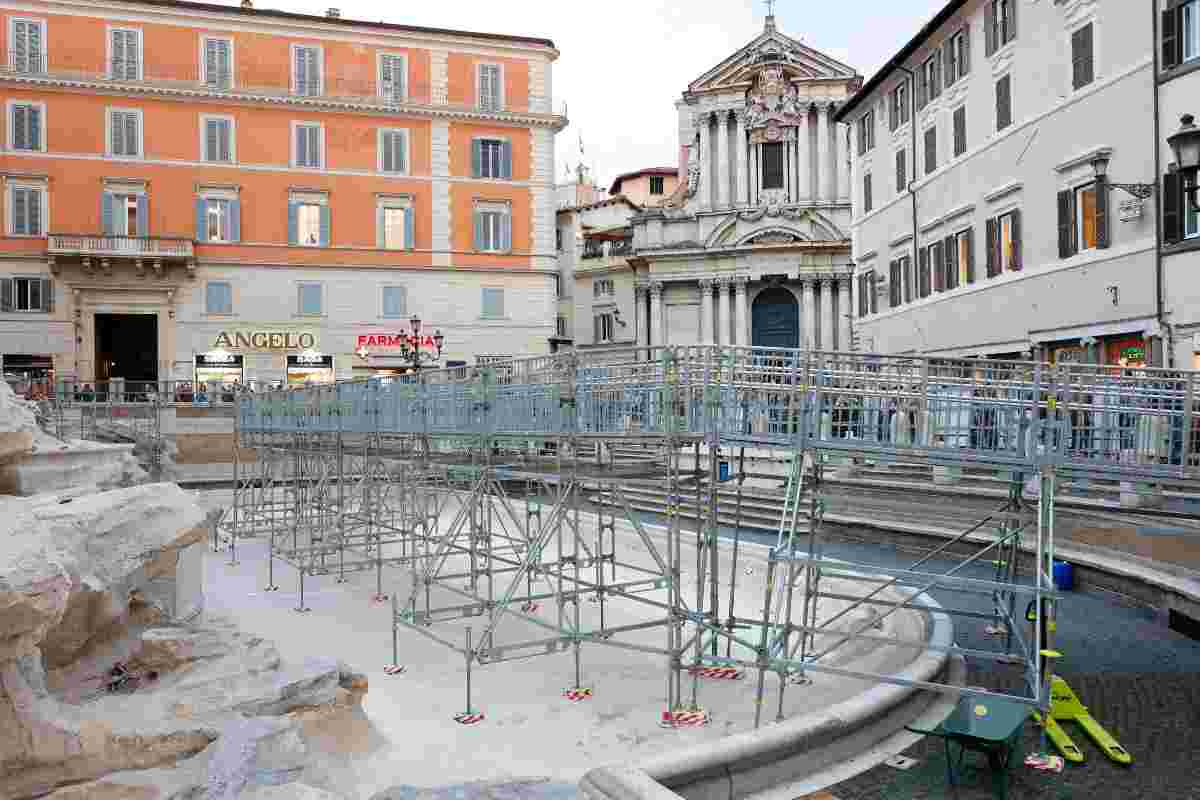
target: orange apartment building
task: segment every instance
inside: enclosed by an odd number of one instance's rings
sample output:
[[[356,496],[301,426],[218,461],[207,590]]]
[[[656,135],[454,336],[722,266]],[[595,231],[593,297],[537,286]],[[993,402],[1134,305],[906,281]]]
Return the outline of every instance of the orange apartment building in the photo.
[[[566,123],[551,110],[551,68],[558,51],[547,39],[452,31],[258,9],[161,0],[0,0],[4,126],[0,165],[3,236],[0,240],[0,351],[5,372],[86,382],[106,379],[294,383],[385,373],[402,367],[393,341],[415,315],[445,336],[442,365],[544,351],[555,332],[554,136]]]

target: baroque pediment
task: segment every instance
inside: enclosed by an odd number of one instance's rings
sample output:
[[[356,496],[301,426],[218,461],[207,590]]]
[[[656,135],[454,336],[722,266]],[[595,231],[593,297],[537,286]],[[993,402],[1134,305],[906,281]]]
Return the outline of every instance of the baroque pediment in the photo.
[[[858,77],[857,72],[851,67],[775,30],[772,22],[758,37],[689,84],[688,93],[693,94],[737,88],[747,89],[753,85],[765,64],[775,64],[779,66],[787,80],[842,78],[848,80]]]

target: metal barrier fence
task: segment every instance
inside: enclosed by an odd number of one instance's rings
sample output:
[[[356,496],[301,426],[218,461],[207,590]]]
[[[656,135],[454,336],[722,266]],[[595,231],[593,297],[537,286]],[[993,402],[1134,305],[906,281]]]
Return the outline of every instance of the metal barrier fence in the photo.
[[[1068,471],[1134,478],[1193,477],[1200,473],[1200,421],[1196,373],[1187,371],[818,352],[756,348],[689,346],[630,349],[593,355],[576,353],[517,360],[484,368],[429,371],[400,378],[377,378],[238,397],[238,429],[249,432],[329,432],[492,435],[526,437],[662,434],[696,437],[718,434],[724,443],[759,448],[810,448],[959,464],[975,463],[1018,468],[1052,464]]]

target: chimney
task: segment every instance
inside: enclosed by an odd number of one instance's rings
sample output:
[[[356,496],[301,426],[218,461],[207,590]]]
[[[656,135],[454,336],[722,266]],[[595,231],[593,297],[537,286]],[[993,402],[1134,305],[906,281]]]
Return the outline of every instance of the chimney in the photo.
[[[341,13],[340,9],[336,8],[329,8],[326,13],[327,18],[334,19],[338,19],[341,17]]]

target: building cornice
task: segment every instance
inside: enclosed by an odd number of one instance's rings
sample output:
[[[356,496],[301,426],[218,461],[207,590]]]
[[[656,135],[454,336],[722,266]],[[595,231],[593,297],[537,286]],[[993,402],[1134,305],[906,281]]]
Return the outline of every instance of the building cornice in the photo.
[[[195,100],[211,103],[280,106],[311,111],[353,112],[378,115],[399,116],[469,122],[481,122],[514,127],[544,127],[559,132],[567,126],[567,119],[559,115],[522,112],[493,112],[474,109],[416,104],[386,104],[342,98],[302,97],[286,94],[260,94],[234,90],[220,91],[131,82],[126,83],[95,79],[75,79],[49,75],[7,73],[0,76],[0,85],[31,86],[81,90],[107,95]]]

